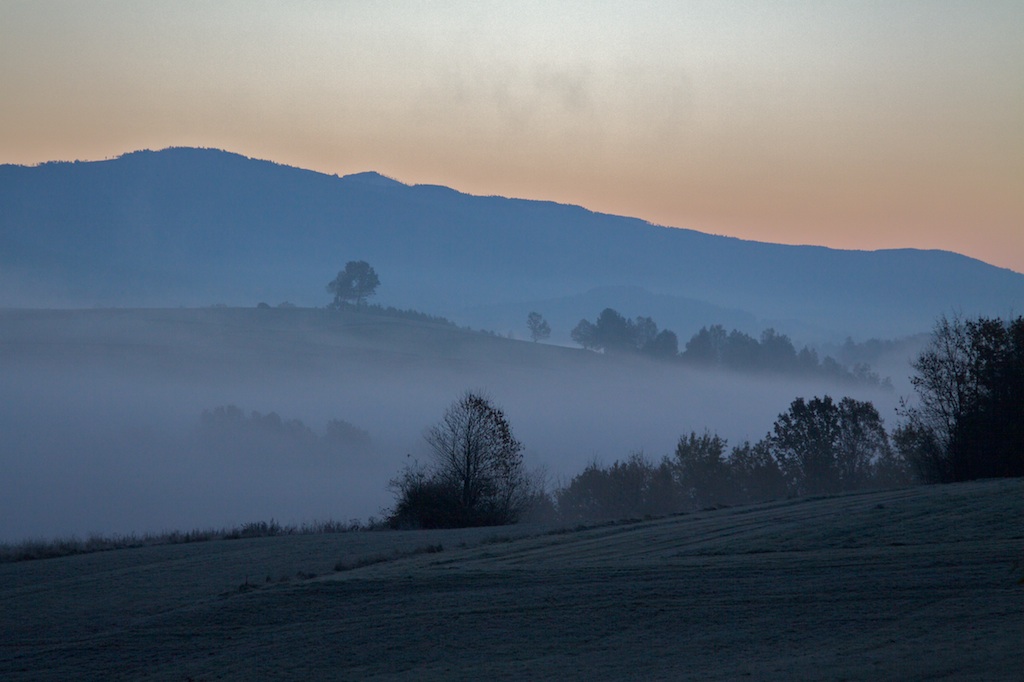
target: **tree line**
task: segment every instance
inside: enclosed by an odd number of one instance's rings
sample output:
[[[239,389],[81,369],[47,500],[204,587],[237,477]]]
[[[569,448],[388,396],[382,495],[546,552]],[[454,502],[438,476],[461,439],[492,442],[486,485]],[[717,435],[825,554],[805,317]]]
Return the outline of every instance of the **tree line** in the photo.
[[[830,494],[871,486],[904,484],[912,477],[925,482],[950,482],[1002,476],[1024,476],[1024,319],[979,318],[970,320],[943,317],[937,321],[927,346],[912,363],[917,404],[903,403],[899,414],[904,420],[889,436],[874,406],[845,397],[836,403],[828,396],[794,400],[762,441],[738,445],[726,456],[726,441],[711,433],[681,438],[674,455],[655,465],[637,454],[606,469],[593,464],[552,496],[545,496],[522,470],[522,445],[514,439],[504,414],[484,396],[469,393],[450,407],[443,420],[450,432],[459,423],[501,436],[444,435],[444,430],[433,429],[428,441],[436,457],[431,467],[406,470],[393,484],[400,500],[392,517],[397,523],[470,525],[513,522],[531,502],[545,498],[552,508],[585,508],[601,497],[593,491],[620,488],[614,508],[624,508],[625,500],[634,500],[633,508],[679,509],[710,504],[749,502],[781,495]],[[627,318],[608,307],[593,321],[581,320],[570,336],[584,348],[609,353],[634,353],[693,364],[747,370],[815,373],[886,386],[866,364],[855,364],[852,371],[827,355],[822,361],[809,346],[797,351],[789,337],[767,328],[758,340],[735,329],[727,333],[722,325],[701,328],[679,352],[677,336],[648,317]],[[333,307],[364,306],[381,282],[366,261],[350,261],[327,287],[334,296]],[[436,511],[434,520],[416,519],[416,504],[401,506],[412,491],[451,513]],[[534,342],[548,338],[551,328],[539,313],[531,312],[527,321]],[[277,437],[291,428],[290,439],[313,443],[316,436],[294,424],[279,423],[274,428]],[[204,416],[204,430],[210,436],[212,423],[239,425],[238,414],[228,411]],[[277,416],[252,414],[250,421],[266,431]],[[456,464],[461,461],[462,490],[455,496]],[[441,442],[447,442],[447,465],[442,465]],[[363,440],[350,431],[345,440]],[[461,437],[464,452],[453,449]],[[502,479],[487,467],[500,467]],[[483,477],[470,486],[467,477]]]
[[[638,453],[604,468],[595,462],[552,494],[559,521],[572,522],[662,515],[809,495],[826,495],[859,490],[907,485],[915,479],[902,454],[893,448],[876,409],[871,403],[844,398],[837,402],[826,396],[807,400],[798,397],[776,421],[771,432],[756,443],[745,442],[729,450],[726,439],[707,431],[680,437],[673,454],[655,463]]]
[[[678,339],[675,333],[669,330],[660,330],[652,318],[639,316],[632,320],[626,318],[612,308],[605,308],[593,323],[585,319],[581,320],[571,332],[571,339],[584,348],[612,353],[632,352],[660,358],[670,358],[678,355]]]
[[[263,413],[256,411],[246,412],[234,405],[225,405],[203,411],[193,435],[195,447],[216,453],[222,457],[240,457],[252,464],[275,462],[316,462],[319,457],[347,457],[372,455],[374,447],[368,432],[342,419],[333,419],[328,422],[323,433],[319,434],[300,420],[283,418],[275,412]]]
[[[441,420],[426,433],[432,459],[424,465],[409,464],[391,484],[397,500],[388,518],[392,528],[437,528],[514,523],[524,516],[569,522],[662,515],[724,505],[746,504],[791,496],[825,494],[910,484],[914,477],[905,459],[892,446],[879,414],[871,403],[844,398],[836,403],[831,397],[794,400],[766,437],[755,444],[745,442],[728,452],[726,439],[709,432],[681,437],[673,454],[654,464],[639,453],[605,468],[595,463],[550,493],[525,469],[522,444],[514,437],[505,414],[486,397],[469,391],[449,407]]]
[[[855,363],[851,369],[829,356],[821,358],[815,350],[807,346],[798,351],[790,338],[771,328],[764,330],[759,339],[734,329],[728,333],[722,325],[703,327],[690,338],[681,352],[676,332],[660,328],[653,318],[645,316],[627,318],[613,308],[605,308],[593,322],[582,318],[570,333],[572,340],[586,349],[612,354],[632,353],[665,360],[675,360],[696,366],[727,368],[742,371],[765,371],[822,375],[850,383],[871,384],[891,388],[891,382],[878,376],[867,363]],[[380,283],[379,277],[369,262],[349,261],[326,288],[333,298],[328,307],[341,310],[353,304],[366,312],[376,312],[418,320],[453,324],[446,319],[419,313],[367,305],[365,301],[375,295]],[[551,337],[551,327],[540,313],[531,310],[526,321],[532,340],[537,343]]]
[[[806,345],[798,352],[790,337],[771,328],[764,330],[759,339],[734,329],[728,333],[722,325],[705,326],[695,333],[680,352],[677,334],[667,329],[660,329],[652,318],[640,316],[630,320],[612,308],[605,308],[593,322],[582,319],[571,332],[571,338],[583,348],[611,354],[632,353],[660,359],[675,360],[692,366],[725,368],[742,371],[764,371],[786,373],[823,375],[851,384],[868,384],[891,388],[891,381],[881,378],[865,363],[856,363],[850,369],[830,356],[819,358],[818,352]],[[540,314],[531,313],[531,319]]]
[[[680,361],[699,366],[713,366],[745,371],[763,371],[823,375],[851,383],[864,383],[891,388],[891,382],[878,376],[867,363],[856,363],[850,368],[830,356],[820,357],[815,349],[805,346],[798,351],[789,336],[779,333],[773,328],[765,329],[757,339],[735,329],[727,333],[722,325],[705,326],[689,340],[680,356]]]
[[[929,343],[912,365],[919,404],[901,409],[903,420],[890,437],[876,408],[869,402],[846,397],[836,401],[829,396],[794,399],[761,441],[740,443],[729,451],[727,441],[714,433],[693,431],[679,439],[673,454],[653,463],[640,452],[606,467],[595,462],[551,493],[525,471],[522,445],[513,435],[504,413],[485,396],[469,392],[450,406],[442,420],[425,436],[433,454],[430,463],[406,467],[391,484],[397,501],[387,520],[395,528],[423,528],[514,523],[525,515],[567,522],[660,515],[791,497],[832,494],[924,482],[948,482],[995,476],[1024,476],[1024,317],[1007,322],[985,318],[968,321],[940,319]]]

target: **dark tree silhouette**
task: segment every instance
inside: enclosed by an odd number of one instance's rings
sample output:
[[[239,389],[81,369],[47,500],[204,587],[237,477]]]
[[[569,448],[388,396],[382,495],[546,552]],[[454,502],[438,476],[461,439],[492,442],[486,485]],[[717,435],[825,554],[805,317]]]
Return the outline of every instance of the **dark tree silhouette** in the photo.
[[[897,466],[892,460],[892,451],[881,417],[872,403],[845,397],[838,403],[839,425],[839,433],[836,445],[836,463],[840,488],[844,490],[852,490],[865,487],[870,483],[877,466],[884,465],[893,467]]]
[[[714,325],[709,328],[704,327],[686,343],[683,358],[696,363],[714,365],[723,363],[728,337],[727,333],[722,325]]]
[[[589,465],[568,484],[556,491],[557,510],[563,522],[573,522],[612,519],[635,518],[651,515],[661,515],[678,511],[682,504],[673,476],[672,465],[668,460],[663,460],[660,465],[655,465],[646,460],[641,453],[634,453],[624,461],[617,461],[610,467],[601,467],[596,462]]]
[[[760,343],[760,365],[768,370],[785,371],[795,369],[797,362],[797,352],[788,336],[778,333],[771,327],[762,332]]]
[[[595,322],[596,336],[601,348],[608,352],[618,352],[636,349],[635,336],[635,331],[628,320],[612,308],[605,308]]]
[[[752,445],[749,441],[733,448],[728,461],[735,493],[742,502],[753,503],[783,498],[788,493],[785,478],[771,452],[770,437],[766,438]]]
[[[984,477],[1024,476],[1024,316],[1007,322],[1000,319],[982,318],[965,321],[955,317],[951,320],[943,316],[936,324],[929,344],[912,364],[916,374],[910,378],[919,398],[917,406],[903,406],[904,423],[896,434],[897,443],[925,480],[943,482],[969,480]]]
[[[836,403],[828,396],[807,401],[797,397],[786,413],[780,414],[773,431],[755,444],[744,442],[725,457],[727,441],[711,431],[680,437],[673,457],[665,457],[656,466],[637,453],[606,468],[593,463],[564,486],[554,490],[557,512],[564,523],[676,513],[726,505],[755,503],[792,496],[835,493],[866,488],[902,486],[913,482],[908,467],[899,450],[891,447],[879,414],[872,404],[847,397]]]
[[[358,305],[362,305],[366,299],[373,296],[380,283],[377,273],[366,261],[349,261],[344,268],[327,286],[327,291],[333,294],[334,298],[331,305],[336,308],[342,307],[349,302],[354,302]]]
[[[531,337],[535,343],[550,337],[551,331],[550,326],[543,316],[536,312],[530,312],[527,318],[527,325],[530,331]]]
[[[837,406],[829,395],[807,401],[800,397],[793,401],[788,411],[780,415],[774,425],[770,441],[772,452],[793,494],[828,494],[857,489],[870,483],[874,463],[890,455],[888,438],[877,411],[871,403],[844,398]]]
[[[733,330],[729,335],[724,349],[723,360],[725,364],[734,368],[745,370],[754,370],[760,368],[760,345],[757,340],[750,336],[737,330]]]
[[[523,463],[522,445],[513,435],[505,414],[483,395],[469,391],[447,408],[441,421],[426,431],[425,438],[431,449],[432,463],[424,469],[408,469],[392,483],[399,498],[391,518],[392,525],[408,527],[453,527],[507,524],[516,522],[533,494]]]
[[[631,332],[630,337],[631,345],[637,349],[643,349],[653,342],[659,332],[658,327],[654,320],[650,317],[638,316],[631,324],[627,321],[627,326],[631,327]]]
[[[678,336],[673,332],[666,329],[657,333],[643,349],[644,352],[652,356],[666,359],[678,357]]]
[[[613,309],[605,308],[593,324],[584,318],[571,332],[572,339],[584,348],[613,353],[629,352],[640,353],[662,358],[675,358],[678,354],[678,339],[675,333],[668,330],[658,330],[658,326],[652,318],[639,316],[633,320],[628,319]]]
[[[570,333],[572,340],[584,348],[594,350],[600,349],[599,343],[596,337],[597,333],[595,326],[587,320],[583,318]]]
[[[637,331],[635,325],[613,309],[607,308],[600,313],[595,323],[583,320],[574,328],[571,334],[573,340],[585,348],[604,351],[611,353],[632,350],[636,349]]]
[[[692,431],[689,436],[680,438],[676,447],[674,465],[679,483],[684,495],[692,509],[698,509],[710,506],[733,503],[732,484],[728,460],[725,459],[727,441],[706,431],[701,436]]]
[[[839,434],[838,413],[830,397],[816,398],[808,402],[801,398],[794,400],[787,412],[780,414],[774,425],[771,439],[773,454],[787,480],[787,484],[797,494],[836,493],[839,489],[834,463],[834,448]]]
[[[763,331],[759,340],[737,330],[728,333],[720,324],[702,329],[691,337],[680,357],[684,362],[708,366],[720,366],[743,371],[763,371],[785,373],[797,373],[826,375],[846,382],[875,385],[891,389],[891,381],[883,379],[865,363],[856,363],[852,370],[828,356],[820,360],[816,351],[805,346],[798,352],[789,337],[770,328]]]

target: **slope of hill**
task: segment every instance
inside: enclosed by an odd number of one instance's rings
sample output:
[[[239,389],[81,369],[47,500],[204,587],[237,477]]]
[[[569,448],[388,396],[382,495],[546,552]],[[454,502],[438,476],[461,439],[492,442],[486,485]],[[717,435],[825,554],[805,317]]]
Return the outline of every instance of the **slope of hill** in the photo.
[[[1018,521],[1024,512],[1024,482],[1000,480],[781,502],[567,531],[524,528],[391,532],[239,540],[125,550],[0,566],[0,674],[5,680],[398,679],[670,679],[674,680],[795,679],[1019,679],[1024,590],[1019,584],[1024,543]]]
[[[338,178],[214,150],[172,149],[131,153],[111,161],[0,167],[0,300],[1,306],[204,305],[216,302],[251,305],[260,300],[318,305],[326,301],[324,286],[348,259],[368,259],[382,276],[381,301],[433,311],[467,324],[525,331],[522,310],[536,302],[578,296],[599,287],[635,287],[651,292],[625,315],[649,315],[686,338],[700,326],[729,320],[709,319],[717,308],[779,327],[804,340],[900,336],[929,329],[937,315],[952,312],[1004,315],[1024,300],[1024,276],[951,253],[908,250],[857,252],[757,243],[665,227],[551,203],[465,195],[440,186],[407,186],[370,172]],[[577,319],[550,314],[556,337],[566,339]]]

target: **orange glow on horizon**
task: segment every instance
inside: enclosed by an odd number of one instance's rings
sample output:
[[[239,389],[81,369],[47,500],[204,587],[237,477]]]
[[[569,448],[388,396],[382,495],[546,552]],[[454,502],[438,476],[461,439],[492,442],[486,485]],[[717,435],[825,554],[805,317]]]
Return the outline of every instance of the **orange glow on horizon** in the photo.
[[[254,6],[243,2],[162,4],[88,5],[68,0],[41,0],[0,6],[0,163],[109,158],[137,149],[176,146],[213,147],[332,174],[374,170],[408,183],[444,184],[469,193],[558,201],[662,224],[762,241],[863,249],[900,248],[946,249],[1024,273],[1024,45],[1015,28],[1024,25],[1024,4],[1012,1],[934,3],[918,0],[882,5],[811,0],[778,6],[747,0],[733,2],[545,3],[527,0],[514,6],[460,1],[420,4],[295,2]]]

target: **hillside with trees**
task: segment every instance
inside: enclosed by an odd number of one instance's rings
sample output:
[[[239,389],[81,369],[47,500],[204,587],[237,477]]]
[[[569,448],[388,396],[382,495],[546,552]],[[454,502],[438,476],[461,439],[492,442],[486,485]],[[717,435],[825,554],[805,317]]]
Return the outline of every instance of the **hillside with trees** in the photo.
[[[632,353],[663,360],[677,360],[695,367],[723,369],[746,372],[820,375],[851,384],[864,383],[892,389],[891,379],[882,379],[866,362],[857,362],[851,369],[829,356],[820,359],[817,351],[805,345],[798,353],[790,337],[771,328],[763,331],[758,339],[735,329],[728,333],[722,325],[703,327],[687,343],[680,353],[678,339],[674,331],[659,328],[651,317],[627,318],[612,308],[605,308],[593,323],[584,318],[572,329],[571,336],[574,342],[586,349],[612,354]],[[842,347],[852,356],[856,346],[851,340]]]

